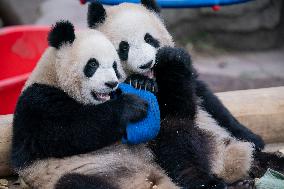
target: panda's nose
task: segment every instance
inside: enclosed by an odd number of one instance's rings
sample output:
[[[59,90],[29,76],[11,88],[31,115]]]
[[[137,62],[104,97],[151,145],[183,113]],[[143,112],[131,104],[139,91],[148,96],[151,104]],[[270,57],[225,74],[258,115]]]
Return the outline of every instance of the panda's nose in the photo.
[[[152,59],[150,62],[149,60],[149,62],[145,64],[140,66],[139,68],[142,69],[146,69],[151,68],[153,61]]]
[[[110,82],[107,82],[104,84],[108,87],[112,89],[116,87],[117,87],[118,83],[119,82],[108,81]]]

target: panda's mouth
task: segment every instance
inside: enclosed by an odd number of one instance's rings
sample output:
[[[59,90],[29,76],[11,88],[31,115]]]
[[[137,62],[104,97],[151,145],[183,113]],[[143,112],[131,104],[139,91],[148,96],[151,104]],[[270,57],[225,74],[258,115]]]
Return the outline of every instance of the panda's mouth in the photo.
[[[93,97],[96,101],[99,101],[104,102],[110,100],[110,93],[100,93],[93,91],[91,93]]]
[[[151,79],[155,78],[154,77],[154,72],[152,67],[149,71],[143,73],[143,75]]]

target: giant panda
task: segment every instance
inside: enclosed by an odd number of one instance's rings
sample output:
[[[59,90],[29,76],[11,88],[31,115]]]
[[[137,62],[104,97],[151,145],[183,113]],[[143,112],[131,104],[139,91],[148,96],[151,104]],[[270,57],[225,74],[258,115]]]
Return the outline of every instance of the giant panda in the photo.
[[[117,86],[123,79],[125,75],[121,67],[118,55],[113,45],[102,33],[94,30],[80,31],[75,33],[73,25],[67,21],[56,22],[49,35],[49,47],[44,54],[25,85],[16,107],[13,123],[13,134],[11,160],[12,167],[30,188],[47,189],[77,189],[81,188],[96,189],[149,189],[153,188],[174,189],[178,188],[167,176],[162,169],[153,162],[153,154],[143,145],[132,146],[116,143],[122,138],[127,123],[140,120],[146,115],[147,103],[134,95],[122,94],[115,99],[110,99],[110,94],[116,92]]]
[[[98,2],[90,3],[88,13],[88,26],[104,33],[111,41],[117,50],[124,69],[128,77],[127,82],[135,87],[148,89],[154,91],[158,90],[157,94],[162,116],[161,131],[157,139],[148,144],[152,150],[158,163],[162,166],[176,183],[186,188],[225,188],[229,185],[243,185],[249,187],[246,182],[236,182],[241,179],[259,176],[263,174],[268,165],[283,170],[283,158],[276,155],[259,152],[265,147],[262,139],[237,121],[210,90],[205,83],[198,79],[198,74],[192,66],[190,56],[183,50],[174,47],[174,43],[161,18],[158,5],[152,0],[142,0],[141,4],[124,3],[114,6],[105,8]],[[256,167],[262,165],[262,170]]]

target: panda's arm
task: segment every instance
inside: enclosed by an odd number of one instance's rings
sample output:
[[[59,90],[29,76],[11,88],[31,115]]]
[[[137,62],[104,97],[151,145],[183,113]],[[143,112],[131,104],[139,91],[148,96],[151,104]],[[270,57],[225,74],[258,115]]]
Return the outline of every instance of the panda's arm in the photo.
[[[255,134],[243,125],[236,120],[236,119],[222,103],[213,92],[209,89],[205,83],[199,80],[196,80],[196,95],[202,99],[201,104],[206,111],[217,121],[220,126],[226,128],[232,135],[241,140],[245,140],[254,143],[256,148],[260,150],[264,148],[264,143],[260,136],[259,136]]]
[[[120,120],[122,105],[120,100],[111,101],[95,106],[81,105],[62,91],[56,88],[45,85],[35,84],[25,90],[19,99],[14,116],[13,131],[13,139],[12,160],[13,166],[17,167],[22,165],[35,159],[39,159],[49,157],[61,157],[88,152],[111,144],[121,139],[123,132],[122,128],[126,128],[126,123]]]
[[[164,47],[159,50],[156,56],[157,62],[154,68],[154,73],[158,87],[158,91],[157,96],[161,112],[161,116],[164,117],[169,115],[176,116],[182,118],[189,118],[194,119],[196,112],[195,82],[194,75],[195,72],[192,67],[191,62],[190,55],[182,49],[169,47]]]
[[[189,112],[190,117],[194,119],[196,103],[197,100],[195,94],[202,99],[201,104],[221,126],[225,128],[237,138],[242,140],[246,140],[254,143],[257,149],[260,150],[264,148],[264,143],[262,139],[238,122],[224,106],[220,101],[201,80],[196,79],[197,75],[195,70],[191,67],[191,62],[189,54],[180,49],[167,47],[160,49],[157,58],[158,63],[155,69],[154,69],[157,81],[158,89],[158,95],[159,103],[162,115],[175,114],[175,116],[182,116],[187,117]]]

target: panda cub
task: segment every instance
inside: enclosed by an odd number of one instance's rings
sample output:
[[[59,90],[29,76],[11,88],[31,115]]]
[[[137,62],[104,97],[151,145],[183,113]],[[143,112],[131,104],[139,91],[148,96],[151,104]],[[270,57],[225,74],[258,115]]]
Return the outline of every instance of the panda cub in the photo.
[[[273,154],[267,154],[259,152],[264,146],[263,140],[237,121],[212,92],[208,88],[205,83],[199,80],[197,73],[191,64],[190,56],[183,50],[174,47],[174,43],[171,36],[164,25],[159,13],[159,6],[152,0],[142,0],[141,4],[123,3],[116,6],[105,8],[98,2],[90,4],[88,14],[88,27],[102,31],[112,42],[117,50],[124,69],[128,77],[126,82],[138,88],[144,88],[155,92],[158,88],[157,96],[161,112],[161,130],[158,138],[148,145],[153,152],[159,165],[164,168],[173,180],[184,188],[218,188],[222,189],[235,182],[248,176],[255,177],[255,165],[261,165],[263,169],[258,174],[263,174],[268,165],[284,169],[283,159]]]
[[[11,160],[13,168],[29,187],[43,189],[49,189],[53,188],[60,189],[80,188],[109,189],[150,189],[156,187],[163,189],[178,189],[160,168],[153,163],[153,157],[151,153],[144,145],[130,146],[117,143],[122,137],[129,122],[137,122],[146,116],[148,106],[146,102],[134,95],[122,94],[117,99],[110,99],[110,93],[115,92],[119,83],[125,75],[121,67],[119,58],[113,44],[101,33],[94,30],[81,31],[75,33],[73,25],[67,21],[60,21],[54,26],[49,34],[48,40],[50,46],[44,54],[26,84],[17,104],[13,122],[13,136]]]

